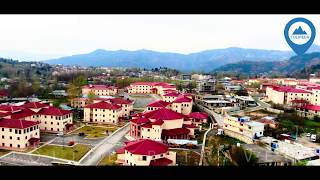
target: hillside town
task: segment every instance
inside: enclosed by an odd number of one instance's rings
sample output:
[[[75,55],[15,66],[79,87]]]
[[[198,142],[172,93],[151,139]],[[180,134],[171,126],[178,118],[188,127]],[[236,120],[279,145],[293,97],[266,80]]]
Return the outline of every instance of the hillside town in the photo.
[[[248,165],[273,166],[320,165],[320,78],[313,74],[307,79],[261,77],[245,78],[198,73],[183,74],[177,71],[163,67],[154,69],[116,68],[90,68],[59,66],[51,67],[50,75],[51,79],[46,81],[38,81],[38,91],[30,91],[30,95],[23,95],[27,92],[11,91],[13,78],[1,78],[0,101],[0,165],[35,166],[67,165],[78,166],[94,165],[105,166],[111,165],[126,166],[235,166]],[[249,152],[251,158],[245,159]],[[33,88],[35,81],[29,85]]]

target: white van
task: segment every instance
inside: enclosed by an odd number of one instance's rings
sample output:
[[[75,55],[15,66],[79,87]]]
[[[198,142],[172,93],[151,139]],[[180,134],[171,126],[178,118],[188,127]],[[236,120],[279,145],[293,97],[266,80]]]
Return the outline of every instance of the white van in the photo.
[[[310,138],[310,139],[312,142],[316,142],[316,134],[312,134]]]

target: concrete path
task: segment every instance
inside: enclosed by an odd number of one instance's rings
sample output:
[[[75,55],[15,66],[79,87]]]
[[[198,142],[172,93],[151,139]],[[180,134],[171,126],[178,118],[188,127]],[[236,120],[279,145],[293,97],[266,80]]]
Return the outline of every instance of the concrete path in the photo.
[[[197,104],[196,104],[200,109],[201,110],[207,113],[208,113],[208,115],[213,117],[220,128],[221,127],[223,126],[223,116],[219,114],[218,114],[211,110],[201,105]]]
[[[121,147],[123,143],[126,139],[124,138],[130,129],[130,124],[128,123],[123,127],[114,132],[113,134],[109,136],[104,139],[86,154],[79,162],[80,165],[91,166],[99,165],[98,164],[106,155],[110,154],[114,151]]]

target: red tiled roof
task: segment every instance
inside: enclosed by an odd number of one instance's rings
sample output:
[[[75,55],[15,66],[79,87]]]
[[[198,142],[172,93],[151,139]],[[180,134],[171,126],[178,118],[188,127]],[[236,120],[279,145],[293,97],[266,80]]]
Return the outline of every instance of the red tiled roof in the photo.
[[[164,96],[177,97],[181,95],[180,93],[176,92],[171,92],[163,95]]]
[[[164,122],[161,120],[156,120],[156,121],[151,124],[153,125],[162,125]]]
[[[103,101],[96,103],[87,105],[83,108],[87,108],[94,109],[92,108],[99,109],[110,109],[114,110],[122,108],[121,107],[115,104],[112,104],[108,102]]]
[[[318,105],[306,104],[308,105],[305,105],[299,108],[315,111],[320,111],[320,106]]]
[[[151,166],[165,166],[170,165],[173,161],[167,158],[158,158],[160,159],[151,160],[150,165]]]
[[[121,148],[117,150],[116,153],[119,154],[124,154],[125,153],[125,149],[123,148]]]
[[[190,113],[188,116],[189,118],[198,119],[207,119],[208,118],[208,114],[203,112],[192,112],[194,113]]]
[[[174,103],[181,103],[188,102],[192,102],[192,99],[189,98],[184,96],[180,96],[176,98],[173,102]]]
[[[183,124],[183,128],[196,128],[198,127],[193,124]]]
[[[107,99],[112,103],[117,104],[131,104],[134,102],[131,100],[127,100],[120,98],[111,98]]]
[[[16,113],[13,113],[11,116],[12,119],[21,119],[27,117],[29,117],[37,113],[29,109],[22,109],[22,110]]]
[[[298,89],[293,87],[285,86],[275,86],[272,88],[276,91],[280,92],[284,92],[289,93],[287,92],[292,93],[310,93],[312,92],[301,89]]]
[[[146,128],[152,128],[152,124],[151,123],[147,123],[142,125],[141,126],[141,127]]]
[[[0,118],[5,117],[12,114],[11,112],[3,112],[5,113],[0,112]]]
[[[142,117],[141,118],[133,119],[130,121],[136,124],[140,124],[149,123],[150,121],[148,118]]]
[[[155,119],[168,120],[172,120],[181,119],[185,117],[183,114],[173,111],[169,109],[163,108],[161,108],[159,109],[147,112],[143,114],[144,116],[150,119]]]
[[[144,155],[150,155],[148,156],[156,155],[160,154],[165,153],[168,151],[168,146],[160,142],[155,141],[147,139],[140,139],[142,140],[133,141],[127,144],[124,148],[126,150],[133,154]]]
[[[22,107],[7,105],[4,105],[0,106],[0,111],[11,112],[19,111],[23,109]]]
[[[179,135],[187,134],[191,131],[189,129],[183,128],[175,128],[177,129],[164,130],[166,129],[162,130],[162,135],[166,136],[170,136]]]
[[[0,127],[10,128],[21,129],[27,128],[39,124],[39,122],[25,120],[9,119],[0,119]]]
[[[47,107],[50,105],[38,102],[30,102],[28,103],[27,103],[21,106],[21,107],[28,108],[32,108],[36,109],[40,108]]]
[[[117,88],[113,86],[103,85],[92,85],[92,87],[89,86],[91,85],[86,85],[81,88],[89,89],[93,89],[104,90],[111,89],[115,89]]]
[[[64,110],[51,106],[48,108],[44,108],[40,110],[37,114],[45,115],[60,116],[66,115],[72,113],[72,111],[68,110]]]
[[[163,101],[164,100],[159,100],[148,104],[147,107],[165,107],[169,105],[170,103],[171,105],[171,103]]]

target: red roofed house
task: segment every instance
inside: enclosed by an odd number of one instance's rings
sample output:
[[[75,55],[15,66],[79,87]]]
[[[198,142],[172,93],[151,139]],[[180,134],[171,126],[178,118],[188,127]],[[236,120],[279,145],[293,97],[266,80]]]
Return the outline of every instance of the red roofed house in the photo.
[[[188,116],[191,121],[192,121],[191,124],[193,124],[197,126],[198,128],[202,123],[206,123],[208,118],[208,114],[203,112],[192,112],[194,113],[190,113]]]
[[[267,101],[271,101],[276,104],[291,104],[289,103],[293,100],[305,100],[309,102],[311,102],[312,98],[313,95],[311,91],[303,89],[299,89],[289,86],[268,86],[266,89],[266,91]]]
[[[162,99],[167,102],[172,102],[178,97],[182,95],[180,93],[175,91],[176,92],[171,92],[167,93],[162,96]]]
[[[172,102],[170,106],[173,111],[181,113],[185,115],[187,115],[191,113],[192,112],[192,108],[193,100],[185,96],[181,95],[179,96]]]
[[[95,95],[100,96],[112,96],[117,94],[118,90],[116,87],[104,85],[94,85],[90,84],[90,85],[83,86],[82,89],[82,93],[83,95],[87,95],[91,92],[93,92]]]
[[[5,149],[21,151],[25,150],[26,148],[38,145],[40,141],[40,136],[39,123],[37,122],[25,120],[10,119],[6,119],[0,118],[0,149]]]
[[[71,130],[73,126],[73,118],[72,111],[67,110],[63,110],[52,106],[44,108],[43,108],[35,114],[33,115],[32,116],[31,120],[40,122],[40,129],[41,131],[50,132],[62,132]]]
[[[131,100],[127,100],[120,98],[110,98],[106,100],[101,99],[97,98],[94,100],[94,104],[95,103],[103,101],[109,102],[113,104],[117,105],[121,107],[120,117],[123,117],[128,116],[132,113],[133,109],[133,101]]]
[[[140,140],[132,141],[128,142],[125,146],[118,150],[117,151],[117,160],[116,162],[123,165],[132,166],[169,166],[176,165],[176,152],[172,151],[169,151],[168,146],[160,142],[155,141],[147,139],[142,139]]]
[[[150,103],[146,106],[145,111],[146,112],[156,110],[162,108],[164,108],[170,106],[171,103],[163,101],[164,100],[157,100],[157,101]]]
[[[194,136],[194,132],[191,131],[187,128],[183,126],[185,121],[186,116],[180,113],[171,110],[166,108],[162,108],[144,113],[140,115],[132,117],[130,129],[130,134],[132,138],[139,139],[165,140],[170,139],[188,139]]]
[[[85,106],[84,109],[84,121],[92,123],[109,124],[117,124],[119,121],[119,119],[121,116],[122,107],[117,105],[118,104],[113,104],[109,102],[103,101],[100,102],[91,104]]]
[[[167,90],[176,90],[176,86],[172,84],[163,82],[137,82],[130,84],[127,88],[129,94],[157,94],[161,95],[166,94],[164,93],[169,91]]]
[[[27,103],[21,106],[21,107],[30,109],[31,110],[35,112],[37,112],[44,108],[48,108],[49,106],[50,105],[38,102],[31,102]]]
[[[297,110],[298,115],[305,117],[312,118],[317,115],[320,116],[320,105],[319,105],[306,104],[296,108]]]

